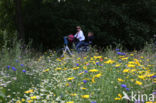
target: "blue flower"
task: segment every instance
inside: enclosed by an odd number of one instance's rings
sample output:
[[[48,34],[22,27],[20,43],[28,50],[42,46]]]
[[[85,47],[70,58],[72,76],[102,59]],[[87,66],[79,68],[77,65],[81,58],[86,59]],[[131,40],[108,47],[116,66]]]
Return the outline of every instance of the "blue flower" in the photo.
[[[98,63],[100,62],[96,62],[96,65],[100,64]]]
[[[86,70],[83,72],[88,73],[88,71]]]
[[[16,60],[17,64],[19,61],[20,60]]]
[[[144,103],[143,99],[142,101],[136,100],[138,101],[133,102],[136,103]]]
[[[119,52],[116,53],[119,55],[125,55],[125,53]]]
[[[125,89],[128,91],[131,89],[127,88]]]
[[[116,51],[119,51],[121,49],[116,49]]]
[[[124,84],[122,84],[121,87],[125,88],[128,87]]]
[[[10,67],[11,66],[7,66],[8,70]]]
[[[79,64],[77,64],[75,65],[79,66]]]
[[[22,68],[24,65],[25,64],[21,64]]]
[[[155,75],[150,78],[156,78],[156,75]]]
[[[91,103],[98,103],[96,101],[92,101]]]
[[[78,73],[82,73],[84,72],[80,72]]]
[[[21,71],[25,73],[27,71],[25,70]]]
[[[156,95],[156,92],[151,93],[155,95]]]
[[[17,69],[14,67],[12,67],[12,70],[16,71]]]
[[[87,83],[87,80],[83,80],[83,83]]]

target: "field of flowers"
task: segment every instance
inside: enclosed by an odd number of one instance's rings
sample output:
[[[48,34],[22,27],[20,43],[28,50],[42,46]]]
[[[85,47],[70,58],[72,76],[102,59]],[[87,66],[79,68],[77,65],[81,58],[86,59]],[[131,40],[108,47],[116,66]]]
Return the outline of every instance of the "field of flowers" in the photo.
[[[141,51],[125,52],[119,49],[113,50],[108,50],[104,52],[100,52],[94,51],[86,53],[80,54],[75,53],[72,57],[66,55],[62,58],[56,58],[55,52],[49,51],[43,54],[39,54],[33,57],[34,56],[29,53],[22,54],[18,49],[13,52],[9,52],[5,51],[5,54],[0,54],[0,73],[1,71],[0,80],[0,102],[13,103],[156,103],[154,101],[156,93],[156,85],[155,87],[156,79],[156,52]],[[126,95],[123,94],[125,93],[129,96],[129,100],[122,98]],[[136,94],[136,98],[130,97],[132,96],[132,92]],[[142,94],[146,94],[148,96],[142,96]],[[17,53],[19,55],[14,55]]]

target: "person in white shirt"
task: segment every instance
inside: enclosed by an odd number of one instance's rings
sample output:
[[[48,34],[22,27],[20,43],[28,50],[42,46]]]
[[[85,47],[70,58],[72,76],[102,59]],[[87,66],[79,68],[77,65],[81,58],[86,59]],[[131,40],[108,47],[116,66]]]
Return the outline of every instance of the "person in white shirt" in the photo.
[[[79,40],[79,41],[76,45],[76,49],[79,53],[80,52],[79,48],[86,43],[83,41],[85,41],[85,37],[83,33],[83,31],[82,31],[80,26],[77,26],[76,29],[77,29],[77,33],[73,36]]]

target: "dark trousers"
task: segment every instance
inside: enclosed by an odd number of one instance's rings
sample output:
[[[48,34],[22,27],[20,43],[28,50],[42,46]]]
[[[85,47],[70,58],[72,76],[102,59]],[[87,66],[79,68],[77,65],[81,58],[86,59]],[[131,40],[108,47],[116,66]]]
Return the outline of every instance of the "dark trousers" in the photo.
[[[79,41],[76,45],[76,49],[78,52],[79,54],[80,50],[80,47],[84,45],[86,43],[83,41]]]

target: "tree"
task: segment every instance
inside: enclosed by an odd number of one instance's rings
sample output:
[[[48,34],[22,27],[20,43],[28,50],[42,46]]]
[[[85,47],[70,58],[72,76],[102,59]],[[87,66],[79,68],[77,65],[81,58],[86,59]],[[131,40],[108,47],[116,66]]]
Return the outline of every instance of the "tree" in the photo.
[[[21,0],[14,0],[15,4],[16,18],[16,23],[17,27],[18,35],[17,34],[18,39],[24,39],[24,28],[22,18],[22,4]]]

